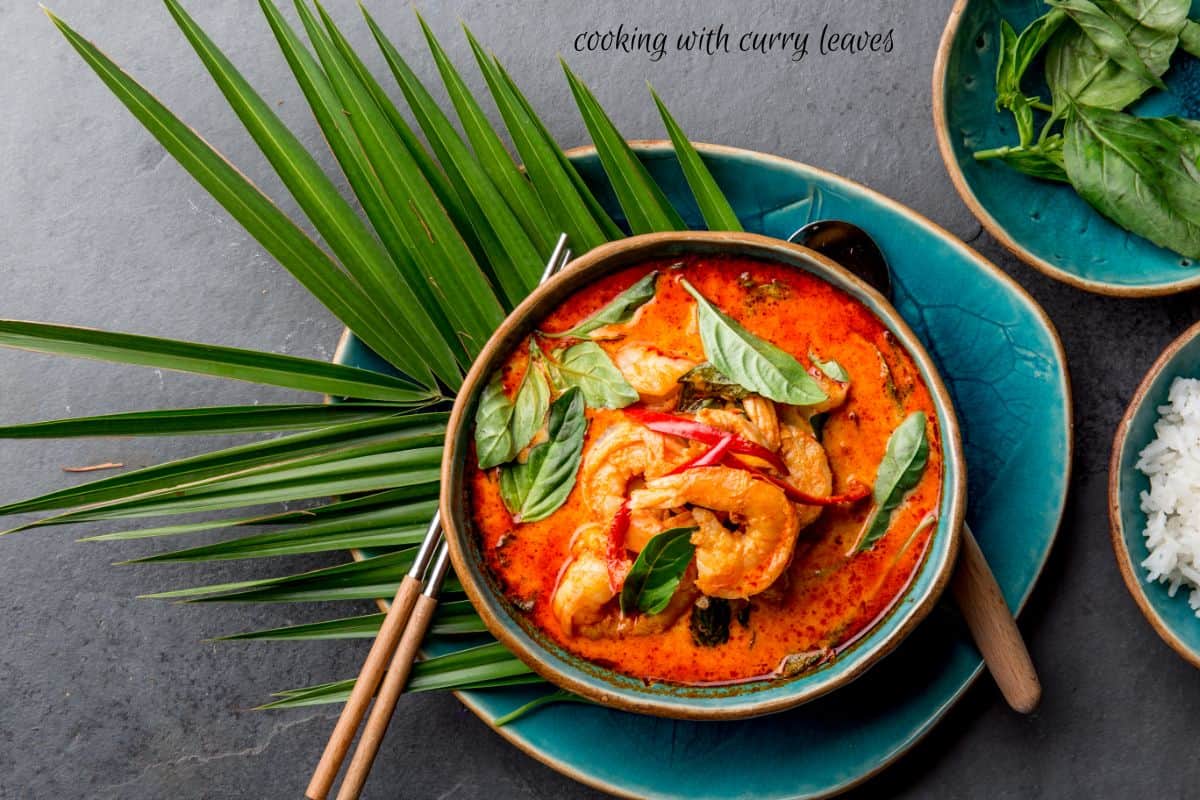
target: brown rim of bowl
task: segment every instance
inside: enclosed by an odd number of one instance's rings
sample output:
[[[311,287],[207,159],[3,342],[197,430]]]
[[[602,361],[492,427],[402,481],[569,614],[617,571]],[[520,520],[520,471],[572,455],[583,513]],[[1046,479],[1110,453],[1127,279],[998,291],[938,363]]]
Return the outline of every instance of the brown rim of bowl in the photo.
[[[915,334],[882,295],[831,260],[807,248],[756,234],[725,232],[670,232],[633,236],[599,246],[571,262],[561,273],[537,288],[506,318],[478,355],[459,390],[450,417],[441,473],[440,514],[453,565],[463,588],[491,634],[535,672],[561,688],[605,706],[631,712],[688,720],[737,720],[782,711],[815,699],[852,682],[896,647],[928,615],[946,587],[957,557],[966,500],[966,467],[956,413],[937,368]],[[583,278],[609,274],[620,267],[608,267],[615,259],[623,266],[660,255],[654,251],[673,244],[750,251],[749,257],[786,264],[788,255],[817,264],[848,282],[858,294],[868,296],[886,312],[879,317],[896,331],[911,356],[927,375],[926,384],[937,407],[946,416],[946,423],[939,426],[945,463],[957,465],[955,483],[942,489],[949,494],[949,515],[937,525],[950,539],[943,561],[932,566],[926,558],[919,569],[936,569],[931,586],[920,600],[903,611],[903,624],[868,650],[857,650],[844,674],[780,697],[753,699],[736,708],[691,706],[652,695],[619,694],[580,679],[558,667],[559,659],[549,654],[545,647],[505,627],[503,612],[495,613],[488,603],[496,593],[475,578],[469,542],[474,535],[461,507],[463,454],[458,446],[474,421],[466,415],[473,397],[514,344],[510,340],[529,327],[531,316],[548,313],[541,307],[549,296],[571,294]]]
[[[1200,655],[1185,645],[1170,629],[1150,603],[1142,588],[1143,575],[1139,573],[1140,567],[1134,563],[1132,554],[1125,545],[1119,498],[1121,452],[1128,435],[1128,428],[1136,411],[1143,403],[1151,385],[1178,351],[1185,345],[1200,335],[1200,322],[1196,322],[1174,340],[1158,357],[1143,378],[1130,401],[1114,435],[1109,467],[1108,504],[1110,523],[1110,536],[1119,570],[1126,587],[1142,613],[1162,640],[1193,666],[1200,668]]]
[[[1079,277],[1056,266],[1034,254],[1017,242],[997,220],[985,209],[969,186],[954,154],[946,117],[945,94],[950,52],[967,6],[972,0],[956,0],[942,35],[935,59],[932,82],[932,109],[934,126],[940,155],[954,187],[960,197],[988,233],[1022,261],[1051,278],[1083,290],[1108,296],[1129,297],[1153,297],[1177,294],[1200,286],[1200,271],[1185,280],[1167,285],[1140,287],[1125,287]]]
[[[1045,311],[1021,284],[940,225],[889,197],[852,180],[790,158],[727,145],[693,142],[699,152],[751,158],[789,169],[799,167],[810,173],[854,188],[871,196],[873,201],[888,208],[961,248],[976,267],[1000,281],[1025,302],[1050,333],[1055,354],[1064,371],[1064,392],[1068,433],[1066,466],[1068,483],[1073,464],[1074,438],[1074,421],[1069,369],[1064,348],[1056,327]],[[571,763],[551,756],[526,741],[514,727],[498,727],[484,708],[464,691],[455,690],[454,696],[492,730],[529,757],[582,784],[621,797],[637,800],[640,796],[585,773]],[[936,709],[923,726],[874,767],[825,792],[808,796],[806,800],[826,800],[852,790],[880,774],[915,747],[978,680],[985,670],[982,660],[972,674],[955,693]],[[673,150],[671,141],[663,139],[635,139],[628,141],[635,151]],[[1053,545],[1065,506],[1065,492],[1059,504],[1058,521],[1046,554],[1038,565],[1030,588],[1037,584]],[[595,153],[594,145],[581,145],[565,151],[567,156],[584,156]],[[344,347],[350,333],[347,329],[340,337],[335,359]],[[1014,612],[1019,615],[1028,600],[1028,590]],[[387,610],[388,600],[377,600],[376,604],[383,611]],[[361,551],[351,550],[352,557],[361,561]]]

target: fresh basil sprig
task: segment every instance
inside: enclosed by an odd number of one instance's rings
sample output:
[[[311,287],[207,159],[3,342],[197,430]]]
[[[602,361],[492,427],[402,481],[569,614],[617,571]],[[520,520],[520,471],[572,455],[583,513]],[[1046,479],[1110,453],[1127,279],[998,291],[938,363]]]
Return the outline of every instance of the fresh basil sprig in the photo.
[[[620,294],[598,311],[568,331],[554,334],[542,334],[548,338],[582,338],[605,326],[624,323],[630,320],[639,308],[655,296],[658,271],[652,271]]]
[[[1070,183],[1080,196],[1101,213],[1128,230],[1190,258],[1200,257],[1195,198],[1200,181],[1195,152],[1196,135],[1186,119],[1139,119],[1119,113],[1153,88],[1163,88],[1162,78],[1178,48],[1200,56],[1200,25],[1187,18],[1193,0],[1047,0],[1052,10],[1033,22],[1018,36],[1007,22],[1001,22],[999,58],[996,75],[997,109],[1008,108],[1016,120],[1018,143],[975,152],[976,160],[998,159],[1021,172],[1038,178]],[[1042,47],[1046,47],[1045,76],[1053,103],[1025,95],[1020,80]],[[1038,111],[1050,112],[1039,135],[1034,136],[1034,114]]]
[[[575,484],[580,463],[587,426],[582,392],[576,388],[566,390],[551,406],[548,427],[548,439],[532,448],[525,463],[516,463],[502,468],[500,476],[501,498],[516,522],[532,522],[546,518],[565,502]]]
[[[562,350],[555,351],[547,362],[548,370],[556,387],[560,390],[577,386],[583,393],[587,405],[596,408],[622,408],[638,401],[640,395],[627,381],[604,350],[595,342],[585,341]]]
[[[899,506],[906,494],[918,484],[928,462],[929,445],[926,433],[926,415],[919,411],[911,414],[895,429],[889,438],[885,453],[878,469],[873,492],[875,507],[867,522],[866,529],[856,549],[860,551],[871,548],[887,532],[894,510]]]
[[[620,606],[622,613],[627,614],[637,611],[648,614],[658,614],[667,607],[693,557],[694,547],[690,540],[690,535],[696,531],[697,527],[681,527],[666,530],[651,538],[639,554],[626,577],[620,596]]]
[[[475,416],[475,438],[478,463],[481,469],[486,469],[511,461],[533,438],[543,424],[549,403],[549,387],[545,377],[537,365],[535,355],[538,351],[532,341],[529,363],[514,401],[508,398],[499,372],[494,376],[482,392]]]
[[[812,405],[825,401],[827,396],[820,386],[794,357],[772,344],[752,334],[732,318],[720,311],[684,279],[680,282],[697,302],[700,335],[706,356],[719,371],[747,389],[777,402],[799,405]]]

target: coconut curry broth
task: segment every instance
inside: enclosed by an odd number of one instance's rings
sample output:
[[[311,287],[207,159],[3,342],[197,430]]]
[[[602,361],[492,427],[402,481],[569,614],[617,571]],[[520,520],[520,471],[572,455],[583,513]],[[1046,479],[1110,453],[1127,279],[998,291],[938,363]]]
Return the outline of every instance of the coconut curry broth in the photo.
[[[585,504],[578,482],[562,507],[543,521],[515,524],[501,499],[497,469],[472,468],[470,478],[474,519],[488,566],[508,596],[534,624],[567,649],[591,661],[635,677],[689,684],[731,682],[795,672],[835,655],[889,611],[919,567],[933,532],[943,466],[932,399],[909,356],[868,309],[840,290],[799,269],[742,258],[693,256],[645,264],[616,273],[575,294],[542,323],[542,332],[567,331],[654,269],[659,270],[656,295],[619,331],[621,338],[599,342],[616,361],[622,347],[643,344],[670,355],[704,363],[695,303],[678,281],[682,275],[706,298],[753,333],[786,350],[807,366],[810,352],[825,360],[835,359],[851,377],[846,402],[828,414],[821,436],[833,475],[833,494],[873,483],[890,435],[910,412],[923,411],[928,419],[929,461],[920,480],[895,511],[886,534],[872,548],[852,554],[872,509],[872,500],[825,508],[814,523],[801,529],[790,566],[769,589],[744,601],[732,600],[727,642],[705,646],[696,643],[687,612],[662,633],[594,638],[565,631],[551,609],[555,588],[571,555],[571,536],[586,521],[610,525]],[[625,421],[625,410],[589,409],[584,457],[607,429]],[[507,361],[502,372],[506,391],[513,396],[529,362],[527,341]],[[616,618],[620,613],[614,598],[607,613]]]

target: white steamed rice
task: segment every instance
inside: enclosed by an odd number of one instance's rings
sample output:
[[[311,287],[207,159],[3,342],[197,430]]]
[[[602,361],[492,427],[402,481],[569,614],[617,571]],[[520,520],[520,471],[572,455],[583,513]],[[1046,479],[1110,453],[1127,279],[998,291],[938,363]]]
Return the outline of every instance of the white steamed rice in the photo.
[[[1155,425],[1156,438],[1141,451],[1136,467],[1150,478],[1150,491],[1141,493],[1141,509],[1148,517],[1143,534],[1150,554],[1140,565],[1147,570],[1149,580],[1167,583],[1169,595],[1174,596],[1181,586],[1190,587],[1189,604],[1200,617],[1200,380],[1176,378],[1169,389],[1169,404],[1159,407],[1160,419]]]

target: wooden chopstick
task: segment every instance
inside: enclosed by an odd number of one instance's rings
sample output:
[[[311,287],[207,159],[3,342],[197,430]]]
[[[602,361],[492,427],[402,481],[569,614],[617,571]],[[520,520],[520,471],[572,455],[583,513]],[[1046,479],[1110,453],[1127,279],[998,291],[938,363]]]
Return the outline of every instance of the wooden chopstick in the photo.
[[[443,540],[424,589],[417,600],[406,629],[388,669],[337,796],[337,800],[357,800],[361,792],[408,678],[419,647],[431,622],[437,603],[437,597],[449,565],[448,548]]]
[[[356,680],[351,695],[343,709],[306,790],[308,800],[325,800],[348,752],[361,721],[402,637],[421,592],[423,576],[441,539],[440,515],[435,513],[421,547],[410,570],[401,583]]]
[[[311,800],[325,800],[348,753],[356,732],[382,679],[383,684],[338,796],[338,800],[357,798],[363,786],[431,620],[449,563],[448,549],[443,539],[439,513],[435,513],[412,567],[400,585],[385,618],[307,788],[305,796]],[[567,247],[568,236],[563,232],[559,238],[539,282],[543,283],[568,263],[573,255]]]
[[[990,672],[1010,707],[1021,713],[1031,713],[1040,701],[1042,689],[1029,653],[994,575],[969,527],[964,522],[958,563],[951,579],[951,589],[961,612]]]

